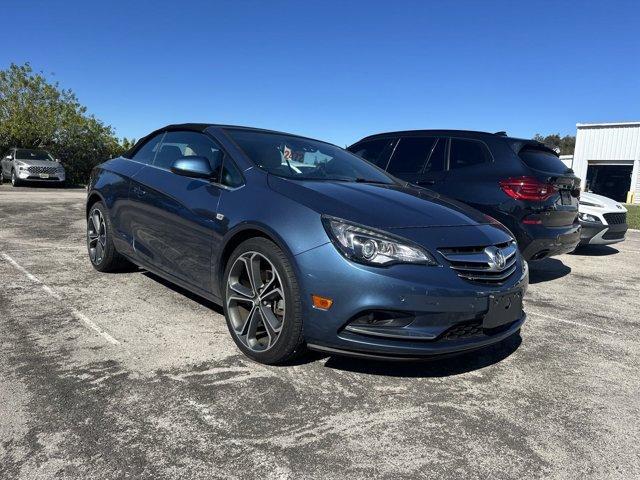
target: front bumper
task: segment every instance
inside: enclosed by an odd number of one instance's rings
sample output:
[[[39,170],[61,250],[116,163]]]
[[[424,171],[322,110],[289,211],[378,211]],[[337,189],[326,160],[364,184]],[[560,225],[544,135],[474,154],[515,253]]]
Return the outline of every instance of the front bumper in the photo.
[[[447,355],[472,350],[498,342],[518,331],[526,319],[524,311],[511,323],[492,329],[483,328],[482,321],[489,308],[489,295],[513,292],[524,294],[528,285],[528,271],[519,266],[515,273],[501,286],[475,285],[460,278],[447,266],[431,267],[419,265],[396,265],[385,268],[369,267],[353,263],[342,257],[330,242],[296,256],[305,315],[304,322],[304,337],[310,348],[335,353],[348,353],[361,356],[379,356],[391,358],[411,358]],[[378,311],[397,312],[413,318],[410,324],[402,327],[382,328],[377,332],[365,329],[346,329],[353,319],[365,313]],[[333,306],[327,311],[313,308],[310,301],[313,294],[333,299]]]
[[[581,222],[582,230],[581,229],[580,245],[604,245],[616,243],[623,241],[628,227],[626,223],[622,224],[615,224],[609,225],[598,222]]]
[[[58,172],[54,174],[49,174],[46,178],[42,178],[40,175],[32,173],[27,170],[17,170],[16,175],[20,181],[26,182],[43,183],[49,183],[64,182],[66,178],[65,172]]]

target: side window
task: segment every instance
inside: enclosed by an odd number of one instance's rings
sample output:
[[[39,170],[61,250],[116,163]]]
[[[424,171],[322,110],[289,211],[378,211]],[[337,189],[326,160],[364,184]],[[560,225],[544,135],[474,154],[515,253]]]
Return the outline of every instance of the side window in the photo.
[[[209,160],[212,170],[219,172],[222,164],[223,151],[215,141],[207,136],[201,133],[189,131],[177,131],[173,132],[167,132],[153,164],[154,166],[169,170],[171,166],[178,158],[186,156],[202,156]]]
[[[149,165],[153,163],[154,158],[158,150],[159,144],[164,134],[160,133],[151,139],[140,148],[135,154],[132,158],[132,160]]]
[[[224,155],[223,166],[220,181],[221,184],[232,188],[236,188],[240,186],[244,183],[243,178],[239,170],[235,164],[228,155]]]
[[[353,153],[383,169],[386,169],[389,157],[397,140],[388,138],[383,139],[378,139],[360,143],[349,149]]]
[[[432,137],[406,137],[401,139],[397,147],[389,164],[388,171],[392,174],[398,174],[407,173],[414,174],[421,173],[425,164],[430,156],[437,139]]]
[[[425,173],[445,171],[446,155],[447,138],[439,138],[423,171]]]
[[[450,159],[450,169],[455,169],[491,162],[491,156],[485,144],[479,141],[465,139],[453,138],[451,140]]]

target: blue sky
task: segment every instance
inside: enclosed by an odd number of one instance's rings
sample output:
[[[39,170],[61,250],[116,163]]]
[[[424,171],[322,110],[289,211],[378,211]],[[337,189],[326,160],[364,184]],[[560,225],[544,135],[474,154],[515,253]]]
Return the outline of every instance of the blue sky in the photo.
[[[118,135],[137,138],[167,123],[202,121],[248,125],[294,132],[346,145],[365,135],[386,130],[421,128],[454,128],[505,131],[520,136],[547,133],[575,134],[575,122],[640,120],[640,2],[455,2],[247,1],[117,2],[8,0],[1,6],[4,34],[0,43],[0,68],[27,61],[74,91],[91,112],[114,127]]]

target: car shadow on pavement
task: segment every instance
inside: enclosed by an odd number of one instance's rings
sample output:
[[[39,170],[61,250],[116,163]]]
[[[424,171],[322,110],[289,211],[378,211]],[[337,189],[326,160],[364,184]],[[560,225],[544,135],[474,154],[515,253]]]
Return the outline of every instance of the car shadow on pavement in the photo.
[[[303,365],[326,359],[324,366],[331,369],[386,376],[405,377],[442,377],[456,375],[480,369],[498,362],[506,358],[516,351],[522,341],[518,332],[499,343],[470,352],[436,359],[431,359],[403,361],[364,359],[355,358],[344,356],[331,356],[315,351],[309,351],[304,355],[282,367]],[[140,270],[143,275],[219,314],[224,315],[223,308],[215,303],[172,283],[157,275],[146,270]]]
[[[444,358],[406,361],[381,361],[373,359],[365,359],[336,356],[329,357],[325,363],[325,367],[333,369],[357,373],[385,376],[402,377],[444,377],[457,375],[477,370],[492,365],[505,359],[517,350],[522,341],[520,334],[517,333],[494,345],[470,352]]]
[[[141,273],[147,277],[180,294],[212,310],[221,315],[224,315],[223,307],[215,303],[177,285],[153,273],[146,270],[142,270]]]
[[[619,253],[619,250],[610,246],[604,245],[590,245],[586,246],[578,247],[575,251],[571,253],[572,255],[583,256],[604,256],[613,255]]]
[[[548,258],[543,260],[531,262],[529,264],[529,283],[534,284],[558,279],[567,275],[571,272],[571,268],[567,266],[561,261],[556,258]]]

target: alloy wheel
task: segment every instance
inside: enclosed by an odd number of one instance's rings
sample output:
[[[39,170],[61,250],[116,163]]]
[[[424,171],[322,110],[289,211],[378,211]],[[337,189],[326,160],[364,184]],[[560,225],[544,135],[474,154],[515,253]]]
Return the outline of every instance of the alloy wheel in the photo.
[[[106,245],[106,227],[102,213],[95,207],[91,212],[88,219],[87,228],[88,243],[90,259],[94,264],[99,265],[102,261],[104,257]]]
[[[229,272],[226,290],[226,296],[227,310],[232,327],[238,339],[249,349],[256,352],[262,352],[268,350],[274,346],[281,334],[285,316],[285,297],[283,285],[279,275],[272,262],[260,253],[252,251],[244,253],[236,259]]]

